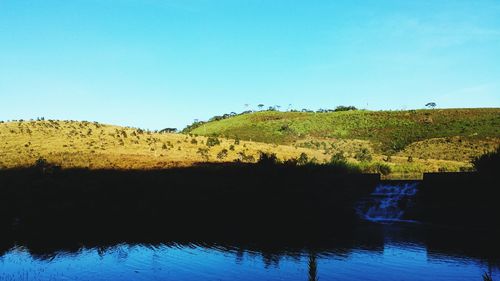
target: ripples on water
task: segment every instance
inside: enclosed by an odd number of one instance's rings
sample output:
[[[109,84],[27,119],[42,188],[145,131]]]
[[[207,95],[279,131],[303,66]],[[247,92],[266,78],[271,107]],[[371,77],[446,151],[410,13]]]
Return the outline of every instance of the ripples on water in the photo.
[[[222,244],[204,242],[194,243],[132,244],[119,244],[109,247],[98,247],[88,248],[84,246],[73,252],[58,251],[48,254],[33,254],[28,248],[17,246],[5,252],[0,259],[0,280],[387,280],[481,280],[483,272],[492,272],[493,280],[500,280],[498,256],[485,258],[474,254],[468,254],[465,246],[463,252],[453,244],[449,245],[440,238],[429,238],[419,225],[405,225],[393,226],[383,226],[368,226],[359,230],[361,237],[353,237],[350,241],[341,243],[333,242],[322,248],[306,247],[301,248],[281,246],[274,249],[266,248],[259,245],[238,245],[238,242]]]

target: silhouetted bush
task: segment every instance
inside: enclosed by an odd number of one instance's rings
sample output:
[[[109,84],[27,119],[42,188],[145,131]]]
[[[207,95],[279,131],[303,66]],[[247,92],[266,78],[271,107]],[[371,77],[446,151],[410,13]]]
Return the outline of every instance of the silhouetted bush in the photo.
[[[472,160],[472,163],[474,167],[478,172],[483,173],[492,173],[497,172],[499,171],[500,163],[500,147],[498,147],[495,151],[484,154]]]
[[[60,170],[60,167],[56,165],[49,163],[45,158],[41,157],[35,161],[34,167],[40,171],[40,173],[45,174],[51,174],[55,171]]]
[[[309,159],[308,160],[308,155],[306,153],[302,152],[297,160],[297,162],[299,165],[303,165],[307,164]]]
[[[256,162],[260,165],[266,166],[279,164],[280,162],[275,153],[269,153],[261,152],[259,158],[260,159]]]
[[[35,162],[35,168],[41,169],[50,166],[50,165],[46,159],[42,157],[38,158]]]
[[[298,162],[299,161],[295,158],[291,158],[286,160],[283,162],[283,165],[288,166],[297,166]]]

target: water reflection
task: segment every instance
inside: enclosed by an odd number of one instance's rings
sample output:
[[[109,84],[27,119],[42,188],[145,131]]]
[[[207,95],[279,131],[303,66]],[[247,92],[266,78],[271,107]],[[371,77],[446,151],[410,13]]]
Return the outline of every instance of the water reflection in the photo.
[[[316,281],[318,280],[317,275],[317,266],[316,255],[313,253],[312,252],[309,256],[308,267],[309,277],[309,281]]]
[[[74,280],[243,280],[481,280],[483,272],[491,272],[494,280],[500,279],[500,248],[494,233],[477,230],[463,230],[432,227],[414,224],[385,225],[369,224],[357,224],[321,229],[309,228],[307,232],[299,232],[299,236],[289,231],[267,230],[255,231],[249,236],[245,232],[229,233],[225,230],[196,232],[167,229],[150,229],[139,235],[133,231],[126,232],[121,229],[111,233],[109,229],[95,229],[96,236],[89,235],[95,232],[84,232],[80,235],[60,229],[39,229],[32,226],[24,226],[15,230],[4,228],[6,235],[1,241],[0,280],[59,280],[64,278]],[[108,235],[97,235],[104,230]]]

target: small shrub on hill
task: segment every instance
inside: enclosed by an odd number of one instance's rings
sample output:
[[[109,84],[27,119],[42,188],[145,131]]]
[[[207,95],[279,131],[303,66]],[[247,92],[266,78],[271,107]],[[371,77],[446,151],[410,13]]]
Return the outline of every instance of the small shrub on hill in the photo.
[[[217,155],[217,159],[221,160],[227,157],[228,154],[228,150],[226,149],[222,149]]]
[[[377,168],[380,174],[385,175],[385,176],[390,174],[391,172],[391,167],[389,165],[385,164],[377,163]]]
[[[238,153],[238,157],[237,161],[246,162],[254,162],[255,160],[255,158],[251,155],[245,155],[247,154],[243,151],[239,152]]]
[[[209,159],[209,149],[207,148],[198,148],[197,153],[198,154],[201,156],[204,161],[208,161]]]
[[[364,162],[360,164],[360,169],[365,173],[376,173],[384,175],[389,175],[392,171],[390,166],[384,163],[372,163]]]
[[[355,154],[355,159],[356,159],[361,162],[368,162],[372,161],[372,156],[370,152],[367,148],[363,148]]]
[[[206,143],[206,144],[208,147],[212,147],[218,145],[220,145],[220,140],[216,137],[208,137]]]
[[[348,163],[345,159],[341,159],[332,157],[331,161],[328,163],[326,165],[340,173],[361,173],[362,170],[359,165]]]
[[[347,159],[344,154],[343,152],[339,152],[335,154],[331,157],[330,162],[343,162],[347,161]]]

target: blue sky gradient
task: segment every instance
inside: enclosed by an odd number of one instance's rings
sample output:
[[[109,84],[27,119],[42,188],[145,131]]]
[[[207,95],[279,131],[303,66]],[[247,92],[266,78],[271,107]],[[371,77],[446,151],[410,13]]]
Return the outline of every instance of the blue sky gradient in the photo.
[[[339,105],[352,105],[373,110],[422,108],[426,102],[434,101],[441,107],[500,107],[500,0],[357,0],[335,1],[238,0],[0,0],[0,120],[35,118],[39,116],[55,119],[85,120],[155,129],[167,127],[182,127],[196,119],[202,120],[218,114],[245,110],[245,103],[255,110],[258,103],[303,109],[333,108]]]

